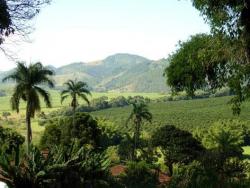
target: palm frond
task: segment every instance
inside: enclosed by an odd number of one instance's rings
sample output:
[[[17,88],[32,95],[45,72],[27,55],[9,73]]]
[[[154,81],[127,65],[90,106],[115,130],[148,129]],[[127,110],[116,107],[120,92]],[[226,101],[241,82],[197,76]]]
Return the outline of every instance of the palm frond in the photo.
[[[83,99],[84,101],[88,103],[88,106],[90,103],[86,95],[91,95],[90,91],[89,91],[87,83],[81,81],[77,81],[69,80],[63,84],[66,86],[66,89],[61,92],[61,97],[62,101],[70,95],[71,95],[72,99],[71,104],[71,106],[75,109],[78,104],[77,96]],[[65,94],[69,94],[67,95],[65,97]]]
[[[125,126],[128,127],[129,121],[133,118],[134,114],[135,113],[131,113],[127,119],[125,123]]]
[[[68,95],[65,95],[61,96],[61,104],[62,104],[64,100],[68,97],[70,96]]]
[[[78,94],[89,106],[90,102],[85,94],[81,93]]]
[[[39,97],[35,89],[31,89],[29,92],[28,96],[29,98],[27,102],[28,102],[27,105],[29,106],[31,114],[31,117],[34,117],[35,113],[35,111],[40,111],[41,108],[40,103]]]
[[[50,94],[45,90],[37,86],[33,87],[36,89],[34,90],[38,90],[37,91],[43,98],[46,105],[46,106],[50,108],[52,105],[51,106],[51,101]]]
[[[66,94],[72,92],[68,89],[64,89],[66,90],[61,91],[60,95],[62,96]]]

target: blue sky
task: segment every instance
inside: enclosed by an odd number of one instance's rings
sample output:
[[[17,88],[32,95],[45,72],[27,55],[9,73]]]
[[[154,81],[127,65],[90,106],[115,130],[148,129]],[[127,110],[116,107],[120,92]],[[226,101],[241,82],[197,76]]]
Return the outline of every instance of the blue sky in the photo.
[[[17,54],[19,59],[29,62],[40,61],[46,65],[50,64],[56,67],[74,62],[88,62],[102,59],[110,55],[117,53],[128,53],[137,54],[155,60],[166,57],[170,53],[174,51],[179,40],[185,40],[191,35],[204,32],[209,32],[209,27],[199,15],[198,11],[192,7],[192,3],[188,0],[92,0],[53,0],[51,4],[43,9],[34,21],[35,31],[30,35],[31,43],[22,43],[17,46],[13,45],[9,48]],[[0,54],[0,70],[6,70],[15,66],[15,64]]]

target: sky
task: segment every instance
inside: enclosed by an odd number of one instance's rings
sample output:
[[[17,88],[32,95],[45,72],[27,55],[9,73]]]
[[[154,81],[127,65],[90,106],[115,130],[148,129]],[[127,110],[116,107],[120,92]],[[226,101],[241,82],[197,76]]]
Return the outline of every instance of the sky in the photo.
[[[103,59],[110,55],[118,53],[128,53],[140,55],[153,60],[165,58],[176,49],[176,44],[181,40],[186,40],[191,35],[199,33],[209,33],[209,27],[204,21],[197,10],[193,7],[190,0],[52,0],[51,4],[45,7],[35,19],[33,23],[35,30],[29,37],[29,42],[22,42],[18,44],[13,44],[7,47],[16,54],[19,60],[29,62],[27,63],[40,61],[45,65],[52,65],[57,67],[75,62],[89,62]],[[7,58],[4,54],[0,52],[0,70],[7,70],[15,67],[15,62]]]

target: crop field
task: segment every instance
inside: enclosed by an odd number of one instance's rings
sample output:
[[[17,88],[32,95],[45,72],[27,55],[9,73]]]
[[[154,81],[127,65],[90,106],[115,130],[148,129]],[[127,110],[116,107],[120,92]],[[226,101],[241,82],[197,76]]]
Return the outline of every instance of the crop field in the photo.
[[[174,125],[181,128],[189,131],[193,131],[197,128],[203,128],[205,129],[211,125],[215,121],[227,119],[237,119],[248,122],[250,126],[250,102],[243,103],[242,112],[240,116],[233,116],[232,113],[231,106],[227,104],[231,97],[217,97],[219,98],[214,98],[190,100],[173,101],[156,103],[149,103],[149,109],[153,116],[152,124],[146,123],[143,127],[144,133],[149,133],[161,126],[168,124]],[[114,108],[92,112],[91,114],[98,119],[101,119],[123,131],[127,131],[129,129],[124,125],[132,109],[129,105],[128,107]],[[0,97],[0,114],[5,111],[11,112],[13,114],[8,119],[20,123],[13,123],[13,125],[7,125],[25,135],[25,129],[24,115],[25,109],[24,103],[21,104],[21,113],[17,115],[16,113],[11,111],[10,106],[10,95],[4,97]],[[126,97],[131,96],[140,95],[154,99],[165,95],[154,93],[93,93],[91,98],[96,98],[102,96],[108,96],[110,99],[121,95]],[[42,104],[42,109],[46,114],[52,111],[69,105],[69,100],[66,100],[62,106],[61,104],[59,91],[54,90],[50,90],[52,100],[53,108],[49,109]],[[38,121],[36,118],[32,120],[33,134],[34,143],[38,143],[44,128],[38,125]],[[248,148],[245,152],[249,152]]]
[[[144,125],[145,130],[150,132],[156,129],[157,127],[168,124],[176,126],[190,131],[199,128],[206,128],[216,121],[220,120],[237,119],[245,121],[250,124],[250,102],[245,102],[242,108],[242,112],[240,116],[234,116],[232,113],[231,106],[227,104],[231,97],[220,97],[214,98],[192,100],[172,101],[161,103],[153,103],[149,104],[149,109],[153,115],[153,119],[152,124],[148,124],[148,123]],[[128,116],[131,111],[132,107],[125,107],[121,108],[113,108],[100,111],[92,112],[92,115],[98,118],[104,119],[111,122],[121,130],[126,130],[125,123]]]

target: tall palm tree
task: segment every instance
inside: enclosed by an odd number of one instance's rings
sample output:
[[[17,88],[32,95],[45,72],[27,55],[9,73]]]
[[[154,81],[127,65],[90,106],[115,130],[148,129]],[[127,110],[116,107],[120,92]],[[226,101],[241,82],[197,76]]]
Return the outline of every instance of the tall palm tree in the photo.
[[[29,154],[29,152],[32,139],[31,118],[34,118],[35,112],[41,110],[39,95],[43,98],[45,103],[47,107],[51,107],[51,102],[49,93],[39,86],[44,83],[50,87],[54,87],[54,84],[50,77],[54,74],[52,71],[46,68],[40,63],[31,64],[28,66],[23,62],[18,62],[17,67],[14,72],[4,78],[3,82],[10,80],[15,81],[16,85],[13,94],[11,98],[11,103],[12,109],[17,111],[19,114],[19,105],[22,98],[26,103],[26,116],[27,138],[27,150]]]
[[[136,151],[137,147],[140,137],[141,126],[143,122],[143,120],[147,121],[151,123],[152,118],[152,114],[149,112],[148,107],[144,102],[134,102],[136,103],[132,103],[133,107],[132,111],[127,120],[126,125],[127,125],[130,120],[132,120],[134,124],[134,147],[133,156],[134,160],[136,156]]]
[[[79,103],[78,104],[78,99],[79,97],[83,99],[89,105],[90,102],[89,101],[87,97],[87,95],[91,95],[90,91],[89,91],[87,83],[81,81],[77,81],[69,80],[63,85],[66,85],[67,88],[61,92],[61,102],[62,104],[64,100],[70,96],[71,96],[72,99],[71,104],[71,108],[72,106],[74,113],[77,107]]]

